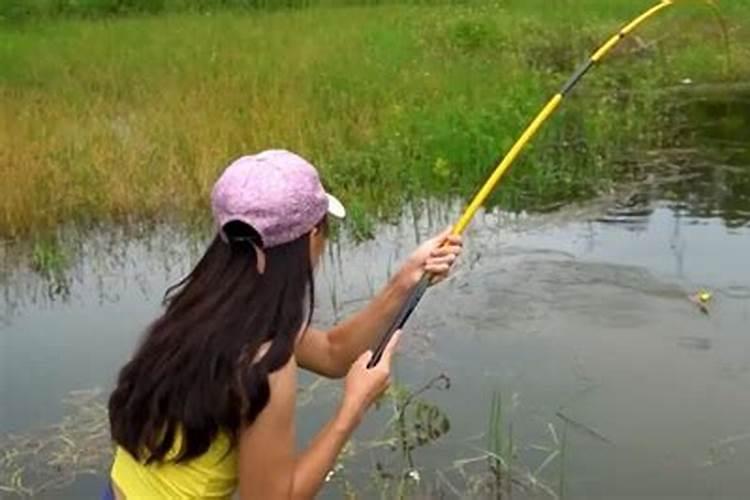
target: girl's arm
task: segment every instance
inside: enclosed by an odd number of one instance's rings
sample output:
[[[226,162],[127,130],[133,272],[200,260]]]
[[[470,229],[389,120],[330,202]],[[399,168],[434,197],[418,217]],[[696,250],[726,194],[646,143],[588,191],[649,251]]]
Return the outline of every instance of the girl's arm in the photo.
[[[335,326],[326,332],[310,329],[302,336],[295,353],[301,366],[318,374],[336,378],[344,376],[355,359],[379,340],[381,336],[390,325],[411,291],[425,272],[434,275],[433,284],[446,278],[454,262],[462,250],[462,237],[451,235],[451,229],[447,230],[421,245],[408,259],[402,268],[365,308]]]
[[[271,395],[269,402],[253,424],[243,430],[239,440],[239,490],[241,500],[259,499],[280,500],[313,498],[321,487],[328,472],[333,466],[338,455],[369,406],[389,386],[392,357],[399,335],[395,335],[386,350],[380,363],[372,369],[365,368],[372,353],[361,355],[347,375],[344,398],[335,415],[319,432],[305,451],[297,456],[295,452],[295,431],[294,420],[297,384],[296,379],[297,366],[294,356],[285,367],[269,376]]]

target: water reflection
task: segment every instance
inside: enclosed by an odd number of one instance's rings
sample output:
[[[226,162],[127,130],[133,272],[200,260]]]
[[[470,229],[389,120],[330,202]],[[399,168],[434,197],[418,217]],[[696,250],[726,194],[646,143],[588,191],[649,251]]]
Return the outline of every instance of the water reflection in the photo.
[[[680,174],[690,176],[671,185],[664,195],[676,210],[689,216],[701,218],[720,217],[730,229],[745,226],[750,222],[750,91],[742,93],[720,94],[689,100],[687,118],[692,123],[688,141],[692,147],[676,152],[683,160],[676,162],[671,158],[671,163],[680,166]]]

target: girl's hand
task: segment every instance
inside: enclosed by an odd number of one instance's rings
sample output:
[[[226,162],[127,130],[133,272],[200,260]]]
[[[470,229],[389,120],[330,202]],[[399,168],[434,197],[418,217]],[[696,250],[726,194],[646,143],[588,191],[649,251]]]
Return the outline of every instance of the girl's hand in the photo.
[[[438,235],[425,242],[416,249],[408,259],[402,270],[410,285],[416,284],[425,272],[431,275],[430,284],[435,284],[446,279],[456,260],[461,255],[463,242],[462,237],[451,233],[453,229],[449,227]]]
[[[377,398],[390,386],[391,378],[391,369],[393,355],[402,332],[398,331],[392,337],[384,350],[381,360],[373,367],[368,370],[367,365],[373,355],[372,351],[367,351],[358,358],[352,366],[345,379],[345,386],[343,408],[350,416],[358,421]]]

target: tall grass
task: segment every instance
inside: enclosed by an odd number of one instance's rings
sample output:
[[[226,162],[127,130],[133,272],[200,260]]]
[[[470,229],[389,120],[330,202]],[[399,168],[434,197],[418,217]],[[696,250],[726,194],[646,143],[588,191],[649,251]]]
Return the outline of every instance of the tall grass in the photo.
[[[0,237],[17,237],[54,228],[63,222],[85,223],[171,217],[189,220],[206,217],[208,192],[219,171],[236,156],[272,147],[290,148],[310,158],[321,170],[326,183],[346,200],[365,234],[373,217],[395,214],[405,200],[426,196],[466,196],[473,191],[537,110],[595,45],[650,2],[557,0],[553,8],[548,2],[508,0],[494,4],[314,8],[253,13],[228,11],[82,20],[39,21],[0,29]],[[695,82],[748,76],[747,31],[750,5],[730,5],[736,66],[726,74],[720,32],[704,9],[686,6],[656,20],[593,74],[528,150],[494,200],[512,208],[538,206],[588,195],[608,186],[615,177],[615,160],[627,151],[671,141],[669,108],[664,106],[662,89],[689,77]]]
[[[368,6],[398,3],[408,3],[418,5],[428,5],[477,2],[480,0],[0,0],[0,21],[19,22],[42,19],[50,19],[62,17],[97,18],[130,15],[146,15],[181,12],[210,12],[229,9],[254,11],[261,10],[277,10],[321,7],[361,5]]]

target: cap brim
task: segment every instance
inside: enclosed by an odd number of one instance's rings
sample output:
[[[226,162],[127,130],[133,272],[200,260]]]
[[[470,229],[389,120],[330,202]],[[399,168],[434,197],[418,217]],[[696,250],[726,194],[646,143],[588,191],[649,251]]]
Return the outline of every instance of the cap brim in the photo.
[[[346,217],[346,210],[342,203],[335,197],[333,195],[326,193],[328,200],[328,214],[329,214],[337,218],[342,219]]]

